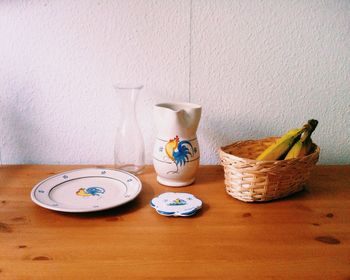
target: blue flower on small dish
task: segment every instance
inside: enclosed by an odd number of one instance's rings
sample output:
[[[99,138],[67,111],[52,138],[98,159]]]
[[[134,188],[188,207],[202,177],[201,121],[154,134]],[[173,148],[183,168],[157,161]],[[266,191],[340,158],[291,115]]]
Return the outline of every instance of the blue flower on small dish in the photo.
[[[191,194],[187,193],[166,192],[152,199],[150,203],[151,207],[155,208],[158,214],[166,216],[180,216],[182,217],[191,216],[197,213],[201,209],[202,205],[202,201]]]

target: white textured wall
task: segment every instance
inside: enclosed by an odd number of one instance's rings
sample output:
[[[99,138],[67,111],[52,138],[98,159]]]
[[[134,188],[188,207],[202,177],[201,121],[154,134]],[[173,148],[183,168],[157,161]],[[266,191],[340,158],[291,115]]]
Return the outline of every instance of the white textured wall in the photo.
[[[320,122],[313,138],[322,148],[321,163],[350,163],[350,1],[244,1],[159,0],[155,1],[29,1],[0,1],[0,145],[3,163],[112,163],[115,129],[120,119],[117,108],[119,103],[112,86],[116,81],[144,83],[145,87],[138,105],[139,118],[146,144],[147,162],[151,163],[151,154],[155,130],[151,116],[153,104],[165,101],[191,101],[203,105],[203,115],[198,133],[202,155],[202,164],[217,163],[217,148],[236,140],[256,138],[280,134],[314,117]]]

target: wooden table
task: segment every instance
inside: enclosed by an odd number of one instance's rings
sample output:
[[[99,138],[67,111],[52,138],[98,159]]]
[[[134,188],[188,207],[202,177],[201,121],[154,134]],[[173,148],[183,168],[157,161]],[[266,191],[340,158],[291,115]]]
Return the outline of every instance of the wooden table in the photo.
[[[85,214],[66,214],[43,209],[30,201],[30,191],[37,182],[57,173],[81,167],[77,166],[5,166],[0,169],[0,279],[255,279],[350,279],[350,166],[316,166],[306,190],[286,199],[265,203],[245,203],[234,199],[225,193],[222,168],[215,166],[200,167],[195,185],[178,189],[161,186],[156,182],[154,170],[150,166],[140,178],[143,183],[143,190],[137,199],[123,206],[108,211]],[[205,202],[201,213],[189,218],[160,217],[149,205],[151,198],[165,191],[191,192]]]

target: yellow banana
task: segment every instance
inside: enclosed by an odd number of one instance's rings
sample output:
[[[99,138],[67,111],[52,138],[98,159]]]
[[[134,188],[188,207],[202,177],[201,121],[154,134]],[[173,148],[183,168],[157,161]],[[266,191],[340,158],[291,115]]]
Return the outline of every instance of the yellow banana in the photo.
[[[301,128],[293,129],[289,131],[279,139],[260,154],[256,159],[259,160],[277,160],[281,158],[288,152],[295,142],[299,139],[301,134],[305,131],[305,125]]]
[[[310,137],[307,137],[303,142],[303,139],[300,139],[295,143],[286,156],[285,159],[289,159],[298,158],[305,156],[309,154],[313,145],[312,141]]]
[[[304,125],[305,129],[305,131],[301,138],[295,143],[286,156],[285,159],[299,158],[307,155],[311,152],[313,147],[313,143],[311,137],[312,132],[314,131],[319,121],[315,120],[310,120],[309,119],[308,124]]]

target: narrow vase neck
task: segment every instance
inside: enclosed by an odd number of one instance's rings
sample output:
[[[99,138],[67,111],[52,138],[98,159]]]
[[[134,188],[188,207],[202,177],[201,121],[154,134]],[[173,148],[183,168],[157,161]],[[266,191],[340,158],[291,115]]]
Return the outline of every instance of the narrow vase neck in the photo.
[[[132,87],[125,87],[116,85],[115,88],[117,95],[119,103],[120,112],[122,113],[125,118],[134,118],[135,116],[135,110],[137,99],[139,95],[142,88],[142,86]]]

